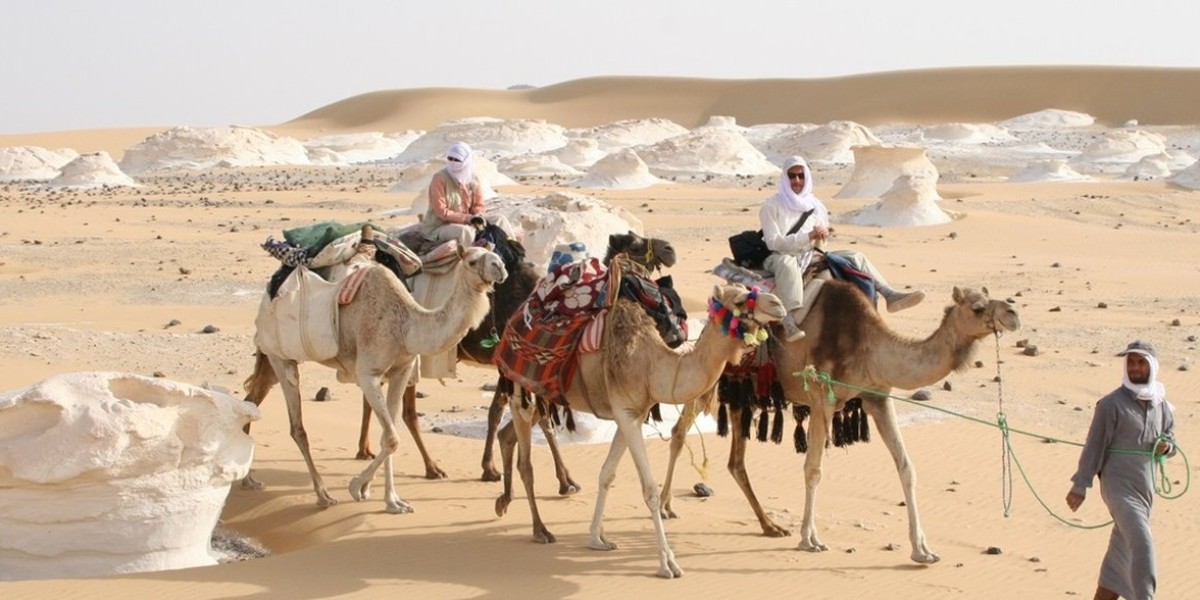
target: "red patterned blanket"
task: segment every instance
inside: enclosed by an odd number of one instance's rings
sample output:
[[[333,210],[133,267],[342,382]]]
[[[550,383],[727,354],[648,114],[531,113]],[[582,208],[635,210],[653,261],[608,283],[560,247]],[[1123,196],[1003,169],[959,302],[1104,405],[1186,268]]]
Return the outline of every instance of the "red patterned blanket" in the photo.
[[[556,267],[541,281],[521,308],[510,318],[493,356],[493,361],[509,379],[554,403],[565,403],[565,395],[578,368],[577,348],[587,325],[610,301],[608,279],[610,274],[596,257]]]

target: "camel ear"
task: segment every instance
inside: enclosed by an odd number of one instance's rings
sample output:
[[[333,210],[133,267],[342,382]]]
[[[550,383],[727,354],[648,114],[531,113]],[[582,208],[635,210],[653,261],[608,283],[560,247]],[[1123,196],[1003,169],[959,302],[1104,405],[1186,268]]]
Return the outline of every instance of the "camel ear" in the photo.
[[[963,298],[963,294],[959,287],[955,286],[952,293],[952,298],[955,303],[961,302]]]
[[[714,285],[713,293],[712,297],[721,300],[722,298],[721,294],[722,290],[720,285]]]
[[[989,296],[990,298],[990,295],[986,286],[982,286],[984,287],[981,287],[982,292],[985,296]]]

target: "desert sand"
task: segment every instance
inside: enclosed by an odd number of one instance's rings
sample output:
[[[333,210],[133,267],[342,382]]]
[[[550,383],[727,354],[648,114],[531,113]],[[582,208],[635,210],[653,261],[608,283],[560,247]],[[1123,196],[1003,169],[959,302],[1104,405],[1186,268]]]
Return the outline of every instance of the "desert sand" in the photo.
[[[425,480],[417,451],[404,431],[396,458],[399,494],[417,510],[409,515],[386,515],[378,499],[354,503],[344,486],[364,465],[354,457],[360,407],[358,391],[315,364],[301,367],[305,419],[316,460],[339,505],[318,508],[277,387],[262,405],[263,418],[253,426],[256,471],[266,490],[232,490],[221,523],[266,545],[269,558],[204,568],[114,577],[0,583],[3,598],[180,598],[553,598],[789,596],[923,598],[1091,597],[1109,531],[1071,528],[1052,517],[1037,499],[1073,524],[1099,524],[1107,519],[1097,491],[1075,515],[1064,506],[1079,448],[1016,434],[1012,443],[1033,489],[1015,475],[1010,514],[1005,513],[1001,433],[995,428],[901,402],[898,408],[917,478],[923,527],[941,562],[927,567],[910,562],[905,511],[894,465],[879,442],[827,451],[817,510],[825,553],[799,552],[796,538],[765,538],[726,468],[728,441],[710,433],[688,437],[696,469],[685,454],[674,483],[676,518],[666,532],[686,576],[670,582],[656,578],[655,538],[630,460],[623,462],[609,500],[605,528],[621,549],[597,553],[586,546],[604,444],[568,445],[562,451],[582,493],[558,497],[548,451],[534,447],[540,510],[558,543],[536,546],[522,493],[500,519],[492,509],[501,484],[479,482],[481,441],[435,432],[444,423],[485,420],[494,370],[460,365],[458,381],[422,382],[423,437],[449,479]],[[1135,337],[1157,343],[1181,448],[1200,460],[1197,414],[1200,316],[1200,194],[1159,180],[1028,183],[973,182],[959,176],[936,188],[954,222],[924,227],[884,228],[836,224],[832,245],[866,251],[894,283],[927,291],[923,305],[884,318],[899,334],[922,339],[936,328],[954,286],[985,287],[1020,311],[1023,329],[980,344],[975,366],[930,387],[932,405],[991,422],[1002,409],[1012,427],[1050,437],[1082,442],[1095,400],[1120,384],[1122,362],[1112,355]],[[253,321],[262,288],[278,264],[257,246],[282,229],[321,220],[358,221],[409,205],[418,192],[388,193],[396,166],[309,168],[214,169],[209,176],[153,177],[141,187],[71,191],[0,182],[0,390],[17,389],[56,373],[89,370],[125,371],[224,388],[238,394],[253,365]],[[1179,102],[1200,88],[1196,71],[1113,69],[967,69],[865,76],[832,82],[591,79],[518,92],[435,90],[384,92],[345,100],[268,130],[297,137],[431,128],[444,120],[472,116],[540,118],[576,128],[627,118],[665,117],[694,128],[713,115],[733,115],[741,125],[854,119],[865,124],[991,122],[1046,108],[1078,110],[1117,125],[1129,118],[1164,125],[1200,124],[1194,104]],[[690,314],[701,315],[729,234],[757,226],[757,207],[770,193],[775,177],[764,176],[736,185],[667,182],[639,190],[585,190],[641,218],[646,234],[671,240],[680,254],[672,273]],[[1194,551],[1200,493],[1194,489],[1177,500],[1158,500],[1153,518],[1161,598],[1193,598],[1200,583]],[[785,445],[752,443],[747,461],[759,498],[778,521],[798,531],[803,506],[803,458]],[[158,128],[0,136],[0,146],[32,145],[120,154]],[[873,201],[834,199],[849,171],[816,169],[816,191],[837,217]],[[1167,464],[1176,492],[1200,467],[1177,458]],[[657,480],[662,481],[667,443],[649,440]],[[500,187],[500,194],[546,193],[546,183]],[[380,217],[389,227],[412,223],[414,216]],[[778,106],[753,101],[764,89],[780,99]],[[706,499],[691,493],[701,480],[716,491]],[[331,388],[333,402],[310,401],[322,386]],[[1020,94],[995,92],[1018,79]],[[1078,89],[1089,74],[1099,87]]]

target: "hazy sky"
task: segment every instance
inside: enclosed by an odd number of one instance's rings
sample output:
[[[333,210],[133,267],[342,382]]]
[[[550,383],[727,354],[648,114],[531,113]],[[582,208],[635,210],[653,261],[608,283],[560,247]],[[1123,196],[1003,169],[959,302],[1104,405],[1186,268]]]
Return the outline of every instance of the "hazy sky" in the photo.
[[[644,0],[518,0],[514,1],[355,0],[3,0],[0,21],[0,133],[139,126],[271,125],[341,99],[376,90],[427,87],[503,88],[516,84],[545,85],[589,76],[644,75],[732,78],[805,78],[948,66],[1067,64],[1200,67],[1200,44],[1196,43],[1200,4],[1194,0],[1155,0],[1134,3],[1112,0],[903,1],[889,0],[692,0],[688,2]]]

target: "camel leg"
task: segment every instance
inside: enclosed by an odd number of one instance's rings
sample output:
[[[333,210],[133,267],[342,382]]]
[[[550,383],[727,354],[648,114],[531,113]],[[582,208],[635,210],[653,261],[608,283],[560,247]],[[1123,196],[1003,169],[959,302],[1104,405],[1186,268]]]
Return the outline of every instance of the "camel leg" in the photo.
[[[637,470],[642,489],[643,499],[650,513],[656,534],[660,565],[657,575],[668,579],[681,577],[683,573],[667,540],[659,503],[659,488],[654,480],[644,440],[641,433],[642,420],[639,416],[631,415],[625,412],[617,411],[614,416],[619,430],[618,435],[625,438]]]
[[[309,443],[302,419],[301,399],[299,389],[299,371],[297,362],[276,357],[269,357],[270,364],[279,380],[286,402],[289,418],[291,436],[299,448],[309,471],[317,498],[317,505],[322,507],[334,505],[337,501],[330,496],[321,477],[317,471],[312,457]]]
[[[908,455],[897,423],[894,405],[890,399],[880,399],[870,398],[863,401],[864,410],[875,420],[877,432],[892,456],[898,472],[905,499],[909,520],[909,532],[912,549],[911,559],[917,563],[930,564],[938,562],[941,558],[928,548],[923,530],[920,523],[916,492],[916,471]]]
[[[728,468],[731,475],[740,488],[758,519],[764,535],[770,537],[783,537],[791,535],[790,530],[778,524],[768,516],[762,507],[753,490],[746,470],[745,459],[747,447],[747,440],[743,435],[740,424],[742,417],[742,409],[732,405],[728,405],[731,444]]]
[[[413,439],[422,457],[425,467],[425,479],[444,479],[448,476],[437,464],[428,452],[422,440],[419,428],[419,418],[416,406],[416,386],[409,386],[404,389],[403,400],[403,420]]]
[[[571,495],[580,491],[583,487],[573,481],[562,458],[557,441],[556,433],[548,415],[543,415],[539,420],[539,425],[545,437],[554,461],[557,478],[559,482],[559,495]]]
[[[371,451],[369,443],[369,432],[370,424],[373,412],[369,403],[364,394],[362,404],[362,417],[358,447],[358,451],[355,458],[359,460],[370,460],[375,458],[375,454]]]
[[[369,498],[371,480],[378,469],[397,450],[399,442],[394,415],[395,411],[389,410],[388,404],[397,404],[400,388],[399,384],[389,390],[390,402],[383,397],[380,375],[359,371],[358,383],[376,415],[383,431],[381,435],[380,452],[360,474],[352,479],[349,488],[351,496],[356,500],[361,501]],[[387,512],[395,514],[412,512],[412,507],[397,498],[384,498],[388,501]],[[395,484],[389,476],[390,469],[385,469],[385,484],[389,490]],[[411,366],[402,370],[405,377],[410,372]],[[407,380],[400,378],[399,383]]]
[[[267,356],[260,351],[256,351],[256,358],[254,370],[250,377],[243,384],[246,394],[245,400],[253,403],[256,407],[260,407],[266,396],[278,380]],[[253,471],[248,469],[246,474],[241,483],[242,488],[248,490],[261,490],[265,485],[253,476]],[[246,434],[250,435],[250,423],[246,423],[243,430]]]
[[[548,530],[541,518],[537,506],[534,490],[534,474],[531,461],[531,431],[533,423],[541,417],[536,399],[522,390],[520,402],[510,403],[510,411],[512,415],[511,425],[516,434],[517,456],[517,467],[522,480],[530,507],[534,541],[538,543],[553,543],[557,540]],[[511,499],[511,444],[505,457],[505,471],[506,491]],[[499,500],[497,506],[499,513]]]
[[[481,465],[482,469],[481,481],[501,481],[501,474],[496,469],[493,463],[493,443],[496,438],[497,430],[504,411],[510,400],[508,394],[503,391],[506,387],[506,382],[504,377],[500,375],[488,413],[487,431]]]
[[[503,470],[503,493],[496,499],[495,510],[498,517],[503,516],[512,500],[513,460],[513,453],[517,443],[517,435],[512,420],[497,432],[497,439],[500,447]]]
[[[597,499],[592,522],[590,528],[590,536],[589,547],[596,550],[617,550],[618,545],[608,540],[603,531],[603,515],[608,493],[616,475],[616,469],[628,446],[624,436],[618,430],[611,443],[609,452],[603,465],[599,477]]]
[[[821,468],[823,456],[831,425],[829,413],[823,409],[819,411],[814,408],[810,413],[808,437],[808,449],[804,466],[805,482],[805,502],[801,532],[801,540],[798,545],[798,549],[814,552],[825,551],[829,548],[818,539],[815,524],[816,502],[816,491],[822,475]]]
[[[661,492],[660,501],[661,513],[663,517],[673,519],[679,517],[671,508],[672,496],[672,485],[674,472],[679,457],[686,442],[688,431],[692,426],[697,416],[699,400],[685,404],[677,422],[673,428],[670,443],[670,454],[667,468]]]

